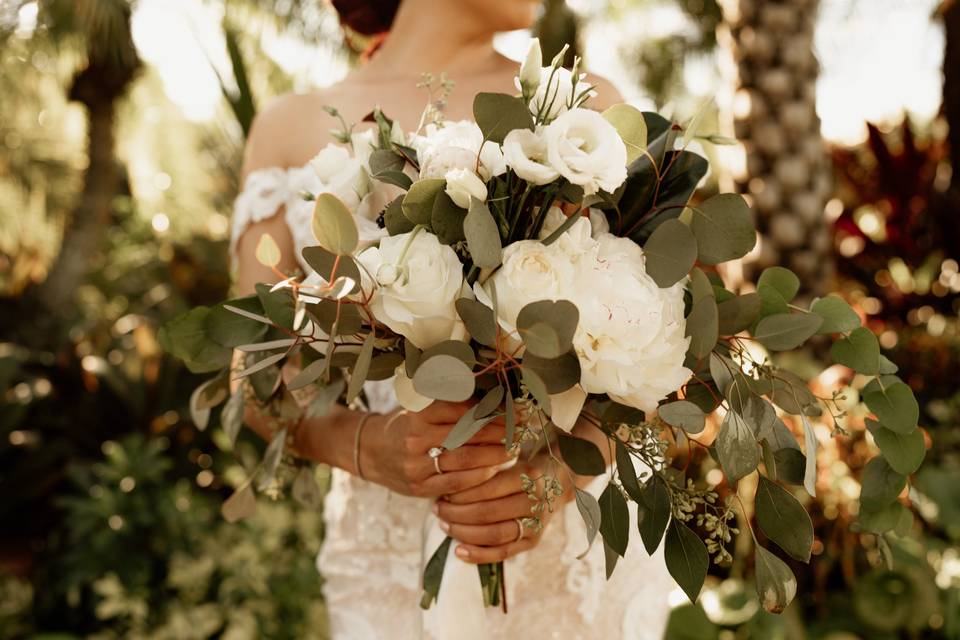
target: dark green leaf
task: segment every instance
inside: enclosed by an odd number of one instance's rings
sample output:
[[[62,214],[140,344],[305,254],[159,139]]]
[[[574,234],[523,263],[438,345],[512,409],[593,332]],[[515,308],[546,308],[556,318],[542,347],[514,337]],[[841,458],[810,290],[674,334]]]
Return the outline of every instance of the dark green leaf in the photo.
[[[747,294],[728,299],[718,304],[719,332],[723,335],[734,335],[750,327],[757,318],[761,310],[762,300],[758,293],[752,292]]]
[[[696,601],[706,576],[709,565],[709,558],[705,545],[691,529],[674,518],[667,530],[665,548],[665,561],[670,574],[692,602]]]
[[[840,297],[833,295],[815,300],[810,310],[825,319],[819,330],[820,334],[839,333],[848,333],[860,326],[860,319],[856,312]]]
[[[413,224],[430,225],[432,218],[433,206],[438,193],[444,189],[446,182],[441,178],[434,179],[422,179],[413,183],[402,201],[402,212]]]
[[[359,267],[352,257],[348,255],[341,255],[337,261],[338,256],[319,246],[304,247],[300,254],[309,266],[328,282],[332,282],[337,278],[343,276],[351,278],[359,286],[361,279]],[[336,272],[333,268],[336,263]]]
[[[678,282],[689,273],[697,258],[697,243],[689,227],[677,219],[665,220],[655,229],[643,247],[647,274],[662,288],[670,287]]]
[[[627,447],[619,438],[615,438],[615,454],[618,476],[622,485],[628,494],[635,502],[640,502],[642,490],[638,479],[631,455]]]
[[[755,498],[757,522],[763,532],[793,558],[803,562],[809,562],[814,536],[812,521],[806,510],[790,492],[761,475]]]
[[[461,446],[471,439],[478,431],[498,417],[497,415],[489,415],[479,418],[474,417],[474,411],[467,411],[460,418],[448,434],[442,444],[443,447],[448,450],[453,450]]]
[[[769,286],[776,290],[786,302],[790,302],[798,293],[800,286],[799,278],[790,270],[783,267],[775,266],[766,269],[762,272],[757,282],[757,286]]]
[[[705,413],[695,404],[687,400],[678,400],[658,407],[659,416],[668,424],[678,427],[689,433],[694,434],[700,433],[704,429],[705,423]]]
[[[161,329],[158,335],[159,342],[168,352],[184,361],[190,371],[197,373],[206,373],[219,370],[229,365],[232,357],[232,350],[210,339],[205,332],[206,321],[211,311],[209,307],[197,307],[168,321]]]
[[[629,514],[626,501],[616,484],[609,483],[598,500],[601,514],[600,532],[606,544],[621,557],[626,553],[629,539]]]
[[[374,333],[370,332],[365,338],[355,364],[352,369],[346,393],[346,402],[349,404],[355,399],[361,390],[364,382],[366,381],[372,358],[375,339]]]
[[[648,554],[652,555],[659,546],[671,517],[671,504],[669,490],[664,480],[658,475],[654,474],[648,482],[643,486],[642,499],[638,504],[638,528],[644,546]]]
[[[718,327],[718,314],[716,300],[711,295],[702,298],[694,303],[686,322],[686,335],[691,337],[689,352],[698,359],[707,357],[716,344],[719,336]]]
[[[453,539],[447,536],[432,555],[424,568],[423,577],[423,592],[421,600],[421,607],[425,609],[429,608],[433,602],[437,600],[442,580],[446,560],[452,540]]]
[[[575,474],[587,476],[595,476],[603,474],[606,470],[606,463],[603,456],[595,444],[591,441],[558,432],[558,441],[561,457]]]
[[[760,454],[755,435],[750,427],[739,414],[730,410],[725,416],[716,440],[715,445],[721,466],[730,482],[734,482],[754,471],[759,463],[760,459]]]
[[[552,409],[550,397],[546,384],[534,369],[525,366],[521,366],[521,371],[522,381],[540,408],[549,415],[552,413]]]
[[[886,460],[894,471],[906,475],[912,474],[919,468],[925,456],[926,447],[923,434],[920,429],[916,429],[906,434],[895,432],[868,418],[866,424]]]
[[[268,325],[231,311],[224,306],[228,305],[258,315],[263,315],[263,309],[257,296],[248,296],[243,298],[233,299],[212,307],[205,321],[205,334],[212,340],[225,347],[235,348],[241,345],[255,342],[261,338],[268,329]]]
[[[906,479],[904,475],[896,472],[883,457],[874,457],[865,466],[862,473],[860,502],[866,509],[878,510],[895,501],[905,486]]]
[[[583,490],[578,487],[574,486],[575,494],[575,501],[579,512],[584,521],[586,532],[586,536],[589,549],[599,530],[601,518],[600,506],[596,499],[589,493]]]
[[[388,233],[392,236],[398,235],[412,231],[415,227],[415,223],[408,218],[403,212],[402,204],[405,196],[399,196],[390,202],[383,213],[384,223]]]
[[[476,300],[468,298],[459,298],[455,304],[458,314],[463,321],[471,337],[481,344],[495,348],[497,331],[496,321],[490,308]]]
[[[919,407],[916,399],[910,387],[899,381],[886,386],[880,385],[868,392],[865,388],[864,400],[870,410],[874,412],[883,426],[898,433],[905,434],[910,433],[917,425],[919,417]]]
[[[464,240],[465,223],[467,215],[464,210],[455,204],[446,191],[440,191],[435,195],[431,216],[431,229],[443,244],[452,245]]]
[[[499,93],[485,93],[481,92],[474,97],[473,108],[474,119],[483,133],[485,139],[501,145],[505,137],[511,130],[522,129],[534,130],[533,118],[526,104],[521,98]]]
[[[530,352],[526,352],[522,362],[524,371],[534,371],[543,382],[548,393],[553,394],[560,393],[569,389],[580,381],[581,372],[578,358],[574,353],[568,352],[557,358],[541,358]]]
[[[571,349],[573,339],[579,320],[579,310],[572,302],[565,300],[543,300],[526,304],[517,315],[517,329],[529,352],[541,358],[550,359],[561,357]]]
[[[774,459],[776,463],[777,473],[777,480],[795,485],[800,485],[804,484],[806,464],[806,458],[802,452],[798,449],[790,448],[785,448],[774,451]]]
[[[271,286],[259,282],[255,287],[258,297],[266,315],[278,326],[287,329],[292,329],[295,316],[294,300],[290,289],[282,288],[271,292]]]
[[[332,253],[340,255],[350,255],[356,250],[359,240],[359,234],[356,223],[347,207],[334,195],[330,193],[321,193],[316,196],[313,217],[313,231],[319,245],[323,247]]]

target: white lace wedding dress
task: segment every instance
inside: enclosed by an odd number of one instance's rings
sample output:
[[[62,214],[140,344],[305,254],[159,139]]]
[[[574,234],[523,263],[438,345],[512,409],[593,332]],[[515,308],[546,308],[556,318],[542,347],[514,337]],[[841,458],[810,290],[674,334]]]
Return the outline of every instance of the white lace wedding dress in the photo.
[[[637,539],[607,582],[602,544],[595,544],[583,560],[577,559],[587,545],[582,521],[572,501],[553,517],[538,547],[505,562],[508,615],[490,607],[486,614],[490,638],[636,639],[657,640],[662,637],[669,611],[668,594],[677,587],[665,569],[661,551],[650,558]],[[431,501],[397,494],[338,469],[333,470],[331,488],[324,505],[325,541],[316,563],[323,578],[333,640],[402,640],[431,637],[422,630],[420,572],[423,565],[424,523]],[[232,229],[231,250],[247,224],[274,216],[282,209],[296,245],[296,252],[315,243],[311,228],[312,206],[300,197],[304,191],[317,192],[321,184],[309,166],[289,169],[273,168],[251,172],[236,203]],[[368,383],[365,388],[371,411],[388,412],[397,406],[390,383]],[[588,489],[599,496],[604,478]],[[636,512],[632,512],[632,530],[636,532]]]

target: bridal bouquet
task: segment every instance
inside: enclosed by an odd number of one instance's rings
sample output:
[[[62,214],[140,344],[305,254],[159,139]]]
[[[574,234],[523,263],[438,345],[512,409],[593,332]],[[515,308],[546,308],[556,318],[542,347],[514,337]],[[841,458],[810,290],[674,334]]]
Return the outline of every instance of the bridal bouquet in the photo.
[[[481,93],[474,100],[474,122],[446,122],[429,106],[417,131],[408,134],[377,109],[369,117],[375,128],[358,134],[347,123],[312,163],[327,190],[303,195],[315,203],[313,230],[317,243],[301,253],[313,273],[258,286],[256,295],[197,308],[171,321],[162,332],[163,343],[195,372],[219,372],[192,395],[191,407],[198,426],[205,427],[213,407],[226,400],[219,422],[235,439],[246,401],[277,417],[277,430],[256,473],[224,505],[225,516],[238,519],[252,508],[255,488],[268,493],[278,490],[287,437],[301,412],[293,394],[313,387],[308,412],[321,413],[334,402],[362,403],[365,381],[392,379],[400,404],[415,412],[435,401],[478,400],[449,433],[443,447],[454,450],[495,418],[506,422],[506,447],[547,452],[556,462],[554,475],[524,480],[534,508],[524,525],[534,529],[561,492],[560,473],[610,477],[599,499],[576,487],[574,497],[585,524],[585,545],[601,537],[609,574],[629,545],[628,500],[637,504],[640,542],[652,554],[662,543],[669,572],[692,600],[696,600],[711,561],[727,562],[735,511],[749,495],[725,500],[669,465],[672,446],[703,446],[717,462],[728,486],[756,472],[755,520],[770,548],[755,544],[756,586],[765,609],[779,613],[795,595],[797,581],[774,547],[798,561],[809,561],[813,539],[812,521],[788,484],[815,494],[817,440],[811,421],[822,420],[842,434],[846,410],[857,404],[839,392],[820,398],[777,355],[829,335],[832,360],[860,375],[868,426],[881,453],[864,470],[860,509],[861,531],[884,535],[910,516],[897,497],[925,454],[915,398],[857,315],[839,296],[820,297],[807,309],[792,303],[800,284],[793,272],[777,266],[762,272],[753,292],[738,294],[727,289],[714,266],[741,258],[754,247],[756,234],[750,208],[741,195],[723,194],[689,203],[708,166],[704,158],[686,149],[686,131],[662,117],[620,104],[600,113],[589,108],[592,91],[578,71],[560,67],[561,55],[544,68],[536,40],[517,76],[517,95]],[[429,607],[440,591],[450,538],[433,549],[423,575],[424,607]],[[502,565],[480,566],[480,581],[486,604],[499,603]],[[570,433],[575,425],[594,427],[608,439],[612,466],[593,442]],[[292,494],[309,501],[318,495],[310,473],[302,468],[292,481]],[[281,258],[276,243],[264,234],[256,251],[258,261],[275,268]],[[712,443],[697,439],[711,419],[720,424]],[[286,382],[280,369],[295,357],[299,372]],[[239,370],[229,368],[234,348],[245,354]],[[243,379],[231,393],[229,379]]]

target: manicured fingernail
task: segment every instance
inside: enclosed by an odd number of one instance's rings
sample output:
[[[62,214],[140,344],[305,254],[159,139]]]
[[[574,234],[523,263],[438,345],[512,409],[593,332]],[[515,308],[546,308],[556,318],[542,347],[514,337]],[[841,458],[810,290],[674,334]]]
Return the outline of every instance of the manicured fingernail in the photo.
[[[450,524],[446,522],[441,520],[439,523],[440,528],[446,533],[450,531]]]
[[[434,502],[431,507],[432,512],[436,515],[439,514],[439,506],[437,502]]]
[[[469,558],[469,552],[466,548],[458,546],[455,550],[455,554],[460,558],[464,559]]]

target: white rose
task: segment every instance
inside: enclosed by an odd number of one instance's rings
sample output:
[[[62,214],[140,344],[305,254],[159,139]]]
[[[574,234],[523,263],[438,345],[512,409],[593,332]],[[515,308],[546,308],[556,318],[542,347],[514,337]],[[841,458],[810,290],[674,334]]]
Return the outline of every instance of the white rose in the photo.
[[[580,320],[573,344],[581,363],[581,384],[588,393],[605,393],[618,402],[647,411],[654,410],[659,401],[682,385],[692,373],[683,364],[689,341],[685,334],[683,283],[662,290],[646,273],[642,249],[631,240],[604,233],[598,238],[596,251],[590,259],[581,259],[578,264],[573,300],[580,310]]]
[[[504,249],[501,267],[481,286],[475,283],[474,288],[478,300],[492,308],[490,292],[491,286],[496,286],[498,319],[501,326],[511,337],[507,341],[515,347],[519,342],[516,333],[516,320],[521,309],[532,301],[566,299],[575,275],[574,265],[570,257],[557,243],[547,246],[537,240],[522,240],[509,245]]]
[[[357,258],[366,271],[378,280],[372,287],[371,310],[375,318],[397,333],[407,338],[420,349],[426,349],[440,342],[451,339],[463,339],[466,335],[465,328],[455,309],[455,300],[470,293],[464,282],[460,260],[452,248],[439,242],[436,236],[425,231],[418,231],[384,237],[378,246],[366,249]]]
[[[450,169],[477,169],[483,181],[507,171],[499,145],[484,142],[482,131],[476,123],[468,121],[443,122],[442,127],[432,123],[425,126],[425,134],[415,137],[411,145],[417,150],[421,178],[442,178]],[[477,168],[478,155],[480,163]]]
[[[544,67],[540,73],[540,79],[536,91],[529,104],[530,111],[538,121],[550,121],[566,112],[573,99],[588,91],[591,97],[595,95],[595,91],[590,90],[590,84],[584,81],[586,74],[580,74],[576,82],[576,86],[574,90],[574,80],[572,72],[568,69],[559,66],[555,71],[550,67]]]
[[[470,169],[457,168],[447,171],[445,175],[446,182],[445,191],[457,206],[467,209],[470,205],[471,198],[475,198],[483,202],[487,200],[487,185]]]
[[[330,143],[323,149],[308,163],[321,183],[316,193],[331,193],[339,198],[351,211],[355,211],[360,201],[368,192],[370,180],[362,162],[352,155],[346,148]]]
[[[547,144],[547,156],[551,166],[570,182],[582,186],[586,195],[594,194],[601,190],[612,193],[626,180],[626,149],[616,129],[597,112],[578,108],[566,112],[545,128],[544,134]]]
[[[547,146],[541,132],[536,132],[525,129],[517,129],[508,133],[502,146],[505,163],[521,178],[535,185],[544,185],[554,181],[559,177],[559,172],[551,166],[547,160]]]

